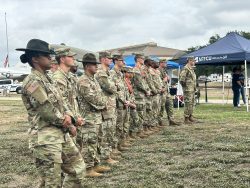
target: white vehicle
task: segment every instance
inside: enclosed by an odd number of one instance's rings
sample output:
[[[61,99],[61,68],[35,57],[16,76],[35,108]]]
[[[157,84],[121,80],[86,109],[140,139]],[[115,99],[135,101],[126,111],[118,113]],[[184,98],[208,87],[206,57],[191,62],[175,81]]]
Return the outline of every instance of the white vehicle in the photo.
[[[11,92],[15,92],[19,94],[21,94],[22,88],[22,84],[18,83],[14,83],[13,79],[3,79],[5,80],[0,80],[0,89],[6,89]]]

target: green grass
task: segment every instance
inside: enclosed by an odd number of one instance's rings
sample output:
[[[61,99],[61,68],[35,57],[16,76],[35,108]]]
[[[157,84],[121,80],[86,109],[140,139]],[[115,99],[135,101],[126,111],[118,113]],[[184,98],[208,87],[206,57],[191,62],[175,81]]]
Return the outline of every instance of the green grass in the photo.
[[[245,108],[235,109],[230,105],[215,105],[204,104],[196,106],[195,115],[204,122],[189,126],[184,125],[177,127],[167,127],[162,131],[145,139],[141,139],[134,142],[130,150],[122,154],[123,158],[118,165],[113,166],[112,171],[106,174],[105,177],[97,179],[86,179],[85,183],[87,187],[165,187],[169,188],[176,187],[180,188],[185,187],[216,187],[220,188],[237,187],[250,187],[250,113],[245,112]],[[21,101],[0,101],[1,110],[0,135],[0,187],[36,187],[38,180],[38,175],[34,166],[30,151],[28,149],[27,133],[28,125],[26,119],[27,115]],[[175,115],[177,120],[183,120],[183,109],[175,110]]]

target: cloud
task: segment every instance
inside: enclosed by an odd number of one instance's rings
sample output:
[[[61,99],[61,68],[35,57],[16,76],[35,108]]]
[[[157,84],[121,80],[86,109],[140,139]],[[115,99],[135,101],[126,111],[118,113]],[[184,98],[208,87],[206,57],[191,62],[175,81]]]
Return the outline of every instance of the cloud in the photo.
[[[30,38],[37,38],[42,39],[50,43],[59,43],[63,42],[69,45],[89,50],[95,51],[152,41],[152,39],[160,45],[168,47],[183,49],[193,46],[207,44],[209,37],[217,33],[223,36],[229,31],[240,30],[249,31],[248,22],[250,15],[248,8],[250,5],[250,1],[242,0],[239,2],[232,0],[223,1],[213,0],[202,1],[194,0],[157,0],[153,1],[149,0],[100,0],[96,1],[90,0],[75,0],[67,1],[55,0],[51,1],[47,0],[40,1],[36,0],[14,0],[10,1],[4,0],[0,0],[1,5],[0,12],[0,64],[6,58],[6,42],[5,31],[4,12],[7,12],[9,42],[10,60],[13,65],[19,60],[20,52],[16,52],[14,48],[25,47]]]

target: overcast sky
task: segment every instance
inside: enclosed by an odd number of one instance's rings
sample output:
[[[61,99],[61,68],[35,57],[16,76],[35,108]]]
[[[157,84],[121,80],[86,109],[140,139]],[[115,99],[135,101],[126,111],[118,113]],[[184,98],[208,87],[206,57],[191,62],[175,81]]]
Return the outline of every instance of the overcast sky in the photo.
[[[4,14],[7,13],[10,61],[12,65],[19,61],[20,52],[16,52],[14,49],[20,47],[25,47],[29,39],[36,38],[41,39],[54,44],[65,43],[68,45],[88,50],[95,51],[154,41],[160,46],[162,46],[184,50],[192,46],[203,45],[207,43],[211,35],[218,34],[223,37],[228,31],[239,30],[250,32],[249,20],[250,16],[250,0],[141,0],[38,0],[0,0],[0,68],[6,56],[5,18]]]

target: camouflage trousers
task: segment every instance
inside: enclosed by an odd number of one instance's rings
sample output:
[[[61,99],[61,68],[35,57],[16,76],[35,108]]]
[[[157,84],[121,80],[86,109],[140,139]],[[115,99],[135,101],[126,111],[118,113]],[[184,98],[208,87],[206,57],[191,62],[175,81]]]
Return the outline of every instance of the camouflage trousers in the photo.
[[[83,179],[85,175],[85,171],[86,167],[82,157],[80,154],[78,149],[72,140],[68,133],[65,136],[66,143],[52,144],[35,146],[33,150],[33,154],[36,159],[35,163],[42,180],[40,187],[53,188],[58,188],[62,187],[67,188],[75,187],[79,188],[83,187]],[[63,186],[62,184],[61,173],[63,172],[65,173],[65,177],[63,181]]]
[[[116,128],[116,136],[118,140],[118,145],[121,144],[122,140],[128,135],[129,129],[129,111],[126,109],[119,109],[118,107],[117,111]]]
[[[111,118],[109,119],[103,120],[103,122],[99,129],[99,135],[98,133],[99,141],[99,147],[101,159],[103,159],[104,160],[109,158],[112,150],[112,148],[116,148],[118,140],[117,139],[115,135],[116,131],[116,125],[115,118]]]
[[[194,96],[195,92],[193,91],[194,92],[190,91],[184,91],[184,100],[185,104],[184,111],[184,117],[188,117],[193,114],[194,102],[195,102],[194,100]]]
[[[77,141],[77,145],[79,149],[86,164],[86,168],[90,168],[95,166],[95,164],[100,162],[100,158],[98,152],[98,147],[99,149],[98,142],[98,133],[101,125],[99,124],[94,124],[86,122],[83,127],[82,127],[78,130]]]
[[[143,130],[143,125],[145,122],[146,107],[145,102],[143,99],[136,99],[136,109],[138,117],[137,125],[138,129],[138,133],[139,132]]]
[[[157,95],[153,96],[152,96],[146,99],[146,107],[145,122],[145,126],[148,127],[152,127],[157,126],[157,113],[158,109],[157,105],[158,101],[156,100],[158,100]]]
[[[159,124],[160,120],[160,116],[161,104],[161,95],[155,95],[157,96],[152,96],[154,97],[153,100],[153,108],[155,120],[156,125]]]
[[[159,123],[162,122],[168,121],[167,120],[166,107],[166,103],[167,99],[166,99],[168,94],[167,93],[163,93],[165,94],[160,95],[160,105],[159,105],[160,107],[158,121],[159,119]]]
[[[173,120],[174,116],[173,118],[173,101],[171,95],[168,93],[166,96],[166,101],[165,106],[167,114],[169,120]]]
[[[129,130],[130,131],[133,133],[137,133],[139,130],[140,125],[139,124],[139,117],[138,113],[136,109],[130,109],[130,113],[129,124],[130,125]]]

